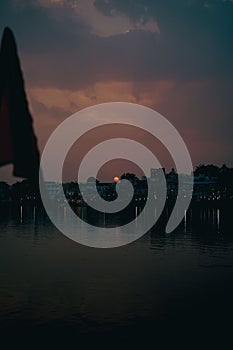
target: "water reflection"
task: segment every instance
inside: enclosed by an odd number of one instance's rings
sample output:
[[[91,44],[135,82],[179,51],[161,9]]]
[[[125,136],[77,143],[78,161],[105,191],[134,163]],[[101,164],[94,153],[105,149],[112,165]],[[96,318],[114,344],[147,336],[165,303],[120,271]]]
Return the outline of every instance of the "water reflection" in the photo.
[[[184,217],[179,226],[171,235],[178,233],[188,234],[197,237],[205,237],[212,235],[213,237],[221,235],[231,241],[231,235],[232,231],[231,220],[232,213],[230,207],[213,208],[194,206],[188,209],[190,210],[184,212]],[[31,226],[44,226],[51,225],[48,217],[45,211],[42,207],[34,205],[21,205],[1,206],[0,209],[0,225],[10,226],[14,223],[16,225],[23,226],[26,224]],[[139,207],[133,207],[123,212],[115,214],[108,214],[101,212],[97,212],[89,207],[77,207],[72,209],[81,219],[95,226],[106,227],[120,227],[138,216],[142,212],[143,208]],[[164,231],[172,209],[166,207],[158,221],[148,234],[155,238],[165,234]],[[57,214],[60,220],[64,222],[69,222],[69,212],[67,209],[67,205],[57,208]],[[157,215],[155,207],[155,212],[151,214],[151,212],[144,212],[144,217],[146,221],[147,215]]]
[[[226,314],[232,314],[233,310],[232,294],[233,290],[233,238],[231,226],[231,208],[227,207],[215,208],[193,207],[185,213],[184,219],[176,230],[169,234],[165,234],[164,229],[171,209],[166,208],[156,225],[143,237],[130,245],[115,249],[93,249],[82,246],[66,238],[53,227],[42,207],[20,206],[2,207],[0,219],[0,328],[14,333],[25,328],[38,335],[37,330],[50,333],[52,329],[67,335],[70,330],[77,335],[89,334],[112,338],[117,337],[125,340],[130,335],[144,334],[158,337],[163,329],[170,332],[179,327],[189,325],[190,329],[202,329],[208,325],[215,326],[217,319],[221,319],[221,326],[227,327]],[[94,223],[117,226],[116,234],[121,231],[119,225],[140,212],[141,208],[133,208],[122,216],[112,216],[92,212],[87,208],[75,208],[77,215]],[[61,220],[69,220],[68,211],[63,206],[56,211]]]

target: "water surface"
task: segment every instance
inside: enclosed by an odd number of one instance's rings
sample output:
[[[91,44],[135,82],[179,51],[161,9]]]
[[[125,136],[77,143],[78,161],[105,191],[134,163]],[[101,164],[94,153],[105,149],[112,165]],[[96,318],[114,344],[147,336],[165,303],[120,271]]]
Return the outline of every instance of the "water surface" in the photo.
[[[176,231],[166,235],[160,227],[154,228],[139,240],[127,246],[111,249],[98,249],[82,246],[68,239],[57,230],[42,211],[36,208],[1,208],[0,225],[0,328],[2,335],[15,334],[20,338],[37,337],[38,341],[44,337],[59,340],[75,339],[87,341],[96,340],[127,342],[154,339],[162,339],[165,343],[171,336],[175,343],[187,335],[198,342],[204,335],[207,341],[215,341],[216,336],[222,341],[227,339],[232,325],[233,303],[233,233],[231,227],[231,208],[198,208],[189,210],[185,219]],[[61,208],[61,215],[65,215],[65,209]]]

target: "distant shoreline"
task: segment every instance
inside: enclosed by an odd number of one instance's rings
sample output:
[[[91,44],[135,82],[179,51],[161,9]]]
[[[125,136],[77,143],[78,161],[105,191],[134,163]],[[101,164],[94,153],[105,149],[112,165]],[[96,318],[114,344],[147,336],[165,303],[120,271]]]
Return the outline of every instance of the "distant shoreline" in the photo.
[[[233,198],[229,198],[231,199],[216,199],[212,200],[204,199],[200,200],[192,199],[190,205],[190,207],[202,207],[217,208],[224,207],[230,205],[231,209],[232,207],[233,202]],[[43,207],[43,203],[39,200],[32,200],[26,199],[28,200],[1,200],[0,203],[0,208],[2,207],[13,206],[32,206]],[[60,202],[53,200],[55,201],[51,201],[58,207],[63,207],[67,205],[69,205],[74,208],[77,207],[88,207],[88,205],[83,201],[77,200],[79,201],[71,201],[67,200],[67,202],[63,203],[58,203]],[[127,206],[132,207],[139,207],[143,208],[146,202],[146,201],[137,202],[133,201]],[[166,207],[171,207],[175,204],[176,200],[167,199],[165,206]]]

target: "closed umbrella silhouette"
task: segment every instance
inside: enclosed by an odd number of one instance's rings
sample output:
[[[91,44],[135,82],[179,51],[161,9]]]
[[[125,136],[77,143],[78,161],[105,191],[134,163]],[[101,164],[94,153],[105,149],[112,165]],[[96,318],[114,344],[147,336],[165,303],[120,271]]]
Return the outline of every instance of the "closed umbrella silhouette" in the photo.
[[[31,179],[38,179],[39,165],[39,154],[37,146],[37,140],[33,130],[33,121],[29,109],[24,86],[23,76],[17,51],[16,43],[12,32],[9,28],[5,28],[3,34],[0,51],[0,166],[13,163],[13,175],[19,177]]]

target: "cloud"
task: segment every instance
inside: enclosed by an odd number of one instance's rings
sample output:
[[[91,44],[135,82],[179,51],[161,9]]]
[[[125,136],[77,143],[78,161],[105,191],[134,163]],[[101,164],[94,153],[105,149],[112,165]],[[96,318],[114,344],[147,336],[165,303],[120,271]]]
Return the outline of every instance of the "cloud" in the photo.
[[[207,10],[200,1],[189,2],[184,0],[176,2],[168,0],[166,7],[163,1],[152,2],[148,0],[124,1],[83,0],[77,1],[28,0],[18,2],[17,6],[1,4],[0,23],[11,25],[15,31],[22,59],[26,80],[32,85],[44,87],[57,87],[67,89],[80,88],[99,81],[147,81],[162,80],[193,81],[210,79],[211,77],[232,76],[233,47],[232,43],[233,29],[233,22],[231,17],[233,12],[233,6],[231,2],[209,1],[212,5]],[[106,33],[98,36],[96,31],[101,30],[102,26]],[[160,32],[152,28],[156,22],[159,26]],[[117,28],[116,32],[112,35],[113,28]]]
[[[30,95],[38,134],[42,133],[44,127],[46,130],[46,138],[43,131],[43,141],[41,144],[42,150],[47,138],[59,123],[75,112],[86,107],[100,103],[115,101],[119,101],[132,102],[148,106],[158,111],[168,118],[179,131],[187,144],[192,156],[194,164],[204,161],[232,164],[232,143],[231,128],[229,128],[231,121],[231,113],[233,106],[233,102],[227,97],[222,89],[224,85],[223,81],[213,85],[213,81],[195,82],[178,82],[170,80],[166,81],[150,81],[142,83],[124,82],[99,82],[84,89],[76,90],[51,89],[45,88],[46,89],[36,88],[30,89]],[[137,133],[137,138],[148,145],[153,144],[152,140],[144,133]],[[161,150],[158,151],[162,154],[163,162],[170,168],[171,162],[166,160],[166,158]],[[158,150],[158,146],[154,146],[154,150]],[[93,140],[99,140],[93,136]],[[105,135],[109,135],[106,130]]]
[[[33,101],[36,101],[48,109],[55,108],[61,109],[68,114],[74,113],[79,110],[97,104],[115,101],[116,102],[128,102],[141,104],[147,106],[160,106],[165,103],[165,97],[170,90],[173,90],[176,85],[175,81],[161,81],[147,82],[142,85],[129,81],[128,82],[122,81],[114,81],[110,82],[99,82],[89,85],[85,89],[73,90],[53,88],[30,88],[30,96]],[[53,118],[56,118],[55,113]]]
[[[136,30],[144,30],[152,32],[159,32],[159,29],[155,20],[150,17],[146,22],[140,18],[137,22],[132,21],[130,17],[124,14],[117,12],[112,11],[108,15],[99,10],[97,6],[95,6],[95,0],[81,0],[77,1],[73,0],[34,0],[34,4],[38,6],[44,7],[53,11],[59,9],[73,9],[72,17],[74,20],[75,16],[77,21],[82,21],[88,24],[90,29],[90,33],[102,37],[108,37],[116,35],[128,33],[129,31]],[[59,13],[62,15],[62,12]]]
[[[37,133],[42,150],[49,136],[59,123],[73,113],[85,107],[98,103],[114,101],[126,101],[139,103],[155,109],[162,113],[178,128],[188,145],[195,164],[205,161],[232,163],[232,124],[233,54],[232,38],[233,34],[233,5],[232,1],[210,0],[206,1],[164,0],[153,1],[149,0],[98,0],[94,1],[56,0],[15,0],[11,2],[2,1],[0,5],[0,16],[1,30],[6,25],[11,26],[15,33],[27,88],[31,103]]]

